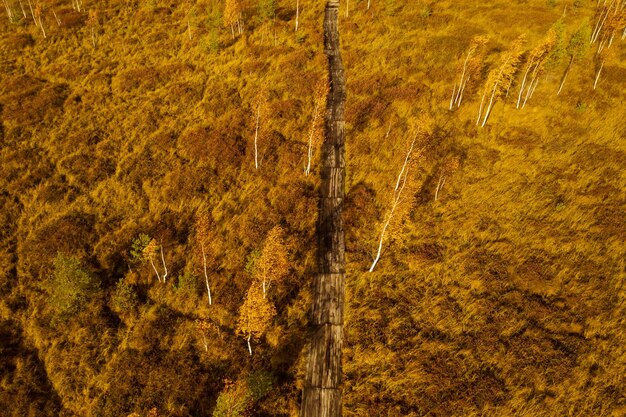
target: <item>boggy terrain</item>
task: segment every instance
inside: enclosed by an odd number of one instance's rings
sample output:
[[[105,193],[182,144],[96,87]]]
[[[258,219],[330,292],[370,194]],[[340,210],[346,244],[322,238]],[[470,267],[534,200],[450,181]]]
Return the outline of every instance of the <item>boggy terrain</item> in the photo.
[[[309,314],[316,263],[316,231],[327,73],[322,27],[324,0],[188,1],[3,0],[0,47],[0,409],[5,416],[296,416],[299,412],[309,338]],[[344,211],[347,274],[343,362],[343,415],[348,416],[621,416],[626,414],[626,310],[624,281],[626,277],[626,118],[626,55],[624,1],[559,0],[495,1],[341,0],[339,25],[346,80],[346,197]]]

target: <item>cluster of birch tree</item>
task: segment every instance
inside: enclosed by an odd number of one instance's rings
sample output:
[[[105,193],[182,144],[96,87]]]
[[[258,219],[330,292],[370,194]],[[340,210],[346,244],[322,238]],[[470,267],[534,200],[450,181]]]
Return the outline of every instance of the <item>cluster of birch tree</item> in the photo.
[[[476,122],[476,126],[485,126],[497,101],[508,97],[511,89],[517,87],[516,109],[523,109],[533,96],[542,77],[548,69],[555,68],[565,57],[569,58],[555,94],[559,95],[563,90],[569,74],[575,62],[585,57],[594,42],[598,45],[595,52],[596,72],[593,82],[593,90],[597,87],[601,72],[607,61],[615,57],[611,47],[616,37],[626,38],[626,0],[598,1],[594,29],[585,21],[567,36],[563,17],[556,22],[534,48],[525,51],[526,36],[519,36],[500,57],[497,63],[487,74],[482,90],[479,90],[480,100]],[[489,39],[484,36],[476,36],[471,41],[466,51],[457,64],[457,79],[453,85],[452,94],[449,104],[449,109],[454,110],[460,107],[467,90],[474,89],[480,81],[486,62]],[[515,85],[518,73],[522,73],[519,85]]]

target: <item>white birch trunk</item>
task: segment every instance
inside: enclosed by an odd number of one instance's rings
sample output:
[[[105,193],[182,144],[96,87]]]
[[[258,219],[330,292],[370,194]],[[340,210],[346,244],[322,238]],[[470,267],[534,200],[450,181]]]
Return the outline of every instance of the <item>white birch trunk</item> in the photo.
[[[38,23],[36,18],[35,17],[31,2],[28,0],[29,7],[30,9],[31,15],[35,24],[35,26],[38,26]]]
[[[319,104],[316,101],[314,108],[313,119],[308,141],[307,164],[305,171],[305,175],[307,176],[310,174],[312,157],[313,151],[313,139],[315,132],[315,128],[317,120]]]
[[[461,108],[460,107],[463,97],[464,91],[466,87],[468,80],[469,77],[466,77],[464,81],[460,92],[458,96],[457,104],[457,108]]]
[[[203,244],[201,242],[201,247],[203,259],[203,265],[204,271],[205,281],[207,292],[209,305],[212,305],[212,298],[211,293],[208,276],[207,269],[206,255],[205,252]]]
[[[539,78],[537,77],[535,77],[528,89],[528,91],[524,100],[522,107],[522,109],[524,108],[527,102],[527,100],[531,98],[538,84],[539,80]]]
[[[20,5],[20,7],[22,11],[24,18],[27,19],[27,15],[24,8],[21,0],[18,0]]]
[[[61,22],[57,15],[56,14],[53,8],[52,11],[52,12],[54,16],[58,26],[59,27],[61,26]]]
[[[204,334],[203,332],[202,335],[203,341],[203,345],[205,349],[205,351],[209,352],[208,351],[208,346],[205,335]]]
[[[43,35],[44,39],[46,38],[46,33],[43,24],[41,14],[39,17],[39,25]]]
[[[485,112],[484,118],[481,127],[484,127],[492,109],[494,101],[495,96],[499,82],[495,82],[493,90],[490,99],[490,101]]]
[[[451,97],[449,106],[449,110],[452,110],[456,100],[456,94],[457,92],[456,87],[456,82],[453,87],[452,97]]]
[[[518,97],[518,102],[517,100],[516,108],[519,109],[520,107],[521,100],[525,85],[528,73],[529,73],[531,66],[531,64],[529,64],[524,74]]]
[[[252,350],[250,341],[251,337],[250,333],[247,338],[247,344],[250,357],[251,355],[252,357]]]
[[[483,94],[479,108],[478,115],[476,123],[477,126],[479,124],[482,113],[483,106],[485,97],[486,95],[486,90]]]
[[[296,33],[298,31],[299,23],[299,0],[296,0],[296,8],[295,25],[295,29]]]
[[[254,142],[255,164],[255,169],[258,169],[259,164],[258,163],[258,136],[260,120],[260,113],[261,103],[259,103],[257,109],[256,123],[255,132]]]
[[[153,261],[151,257],[150,259],[150,262],[152,266],[154,271],[157,276],[158,281],[161,282],[161,278],[159,273],[155,266]]]
[[[160,246],[160,250],[161,254],[162,262],[164,270],[164,275],[163,273],[162,280],[164,284],[166,282],[166,278],[168,274],[168,272],[164,257],[163,248],[162,243]]]
[[[435,196],[434,197],[434,201],[437,201],[438,199],[438,194],[443,187],[443,186],[445,183],[445,178],[442,173],[439,178],[438,184],[436,188]]]
[[[402,199],[402,192],[405,188],[408,176],[408,164],[417,136],[417,132],[407,153],[403,166],[399,174],[394,191],[394,195],[392,201],[392,206],[384,223],[383,226],[378,244],[377,252],[369,271],[372,272],[380,259],[386,232],[389,226],[397,207]],[[403,185],[400,185],[401,181]]]
[[[459,89],[455,98],[455,103],[456,101],[460,107],[460,98],[462,86],[464,85],[465,81],[465,76],[468,62],[472,54],[472,51],[470,50],[467,55],[465,60],[459,83]]]
[[[595,78],[593,89],[595,90],[601,74],[602,68],[603,70],[604,63],[603,61],[599,69]]]

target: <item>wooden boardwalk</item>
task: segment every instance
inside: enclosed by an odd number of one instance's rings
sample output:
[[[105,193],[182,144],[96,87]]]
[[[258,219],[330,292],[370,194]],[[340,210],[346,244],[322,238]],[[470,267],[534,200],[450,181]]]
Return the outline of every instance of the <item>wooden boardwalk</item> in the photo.
[[[344,200],[345,178],[345,137],[344,106],[346,95],[344,70],[339,47],[338,14],[339,0],[327,0],[324,23],[324,48],[328,60],[329,78],[329,87],[325,123],[325,138],[322,146],[321,191],[317,229],[318,245],[318,272],[315,277],[312,313],[312,325],[311,342],[302,400],[301,417],[338,417],[342,415],[342,397],[341,392],[344,297],[345,287],[345,251],[342,212]]]

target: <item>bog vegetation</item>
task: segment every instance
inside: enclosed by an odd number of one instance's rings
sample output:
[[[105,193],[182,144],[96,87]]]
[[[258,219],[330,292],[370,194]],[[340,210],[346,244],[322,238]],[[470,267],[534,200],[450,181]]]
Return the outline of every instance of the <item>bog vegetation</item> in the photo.
[[[2,0],[0,31],[0,409],[5,416],[295,416],[298,412],[308,337],[307,319],[315,261],[319,147],[327,87],[321,23],[324,2],[311,0],[196,0],[184,1]],[[343,0],[340,25],[348,95],[346,106],[347,168],[345,214],[348,270],[344,363],[344,416],[622,416],[626,414],[626,243],[626,118],[626,1],[620,0],[437,1]]]

